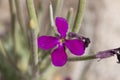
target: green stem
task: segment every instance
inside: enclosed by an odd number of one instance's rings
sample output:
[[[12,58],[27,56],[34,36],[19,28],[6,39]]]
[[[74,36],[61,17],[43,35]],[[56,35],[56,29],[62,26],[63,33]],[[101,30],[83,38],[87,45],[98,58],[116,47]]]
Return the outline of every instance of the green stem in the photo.
[[[30,22],[29,28],[30,26],[31,36],[31,44],[32,52],[30,61],[32,69],[31,80],[36,80],[37,79],[37,75],[38,69],[37,71],[38,59],[38,51],[37,40],[38,30],[39,32],[38,27],[38,23],[36,14],[33,0],[27,0],[28,13],[29,13],[30,20],[29,24]]]
[[[50,14],[50,18],[51,26],[54,27],[55,26],[53,14],[53,10],[52,3],[50,1],[49,8]]]
[[[55,14],[54,17],[59,16],[60,16],[60,15],[62,8],[63,4],[63,0],[55,0],[56,2],[55,10]]]
[[[12,29],[14,32],[15,22],[15,11],[14,7],[13,0],[9,0],[10,11],[11,19],[11,26],[13,27]]]
[[[37,16],[35,10],[34,4],[33,0],[27,0],[27,5],[30,18],[30,24],[31,24],[31,20],[33,24],[33,25],[30,25],[30,27],[32,29],[36,29],[37,31],[38,27],[38,23]]]
[[[71,32],[72,28],[72,24],[73,14],[73,8],[70,8],[70,9],[67,14],[67,20],[70,27],[68,32]]]
[[[38,66],[40,66],[43,60],[47,58],[46,57],[50,54],[51,50],[50,50],[46,52],[41,51],[40,53],[45,53],[42,55],[40,55],[39,59],[40,57],[38,64]]]
[[[16,51],[16,32],[15,28],[16,30],[15,23],[15,12],[14,1],[13,0],[9,0],[10,11],[11,19],[11,26],[12,34],[12,38],[14,46],[14,54]]]
[[[42,8],[41,3],[42,5],[41,0],[39,0],[38,4],[39,2],[38,6],[39,5],[37,9],[38,9],[37,13],[38,25],[40,25],[41,21],[42,14],[41,16],[41,14]],[[38,36],[40,33],[39,34],[40,30],[39,32],[40,28],[41,27],[38,27]]]
[[[97,55],[91,55],[89,56],[77,57],[68,58],[68,61],[83,61],[88,60],[97,59],[96,56]]]
[[[34,6],[34,4],[33,0],[27,0],[27,5],[30,18],[30,25],[31,33],[32,43],[31,48],[32,46],[32,54],[33,58],[31,59],[35,59],[32,61],[34,61],[34,65],[37,65],[38,63],[38,51],[37,42],[37,38],[38,32],[36,31],[38,26],[37,18]]]
[[[41,73],[43,73],[50,67],[51,63],[51,61],[49,57],[44,67],[42,68],[41,69]]]
[[[32,55],[31,53],[32,61],[34,63],[32,63],[35,67],[38,63],[38,53],[37,40],[37,34],[35,30],[31,30],[31,41],[32,45],[31,43],[32,51]]]
[[[74,24],[72,31],[75,32],[79,32],[81,25],[83,19],[85,6],[86,0],[79,0],[78,8],[77,13]]]
[[[21,28],[25,35],[26,36],[27,36],[26,29],[25,22],[23,14],[22,10],[23,11],[20,4],[20,0],[15,0],[16,9],[18,18],[19,23]],[[11,0],[11,1],[12,1],[13,0]]]
[[[51,1],[49,5],[50,16],[50,20],[51,26],[53,29],[55,33],[57,33],[56,30],[54,20],[53,13],[53,9]]]

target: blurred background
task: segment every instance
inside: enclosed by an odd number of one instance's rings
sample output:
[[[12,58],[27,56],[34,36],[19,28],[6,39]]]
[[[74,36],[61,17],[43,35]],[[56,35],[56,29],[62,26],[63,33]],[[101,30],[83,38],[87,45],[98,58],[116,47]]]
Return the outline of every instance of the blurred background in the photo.
[[[99,51],[120,47],[120,4],[120,0],[86,0],[86,4],[83,22],[82,21],[82,26],[79,32],[79,34],[81,34],[85,36],[90,38],[91,42],[90,46],[87,49],[85,55],[89,55],[94,54]],[[116,56],[110,58],[102,60],[98,62],[97,60],[84,61],[72,62],[67,62],[67,64],[63,67],[57,68],[53,66],[52,65],[52,69],[48,69],[46,73],[44,76],[48,75],[47,76],[45,80],[120,80],[120,64],[116,64],[117,60]],[[0,39],[6,38],[11,31],[12,31],[11,26],[9,2],[8,0],[0,0]],[[47,33],[49,29],[50,22],[49,17],[49,6],[50,0],[34,0],[36,8],[37,6],[38,8],[40,2],[41,6],[41,10],[40,8],[41,13],[40,18],[40,26],[41,26],[40,30],[40,34],[47,34]],[[70,8],[73,8],[74,13],[73,14],[73,22],[74,20],[77,9],[78,4],[78,0],[63,0],[63,3],[61,9],[57,12],[55,16],[59,16],[66,17],[67,13]],[[20,4],[22,7],[22,13],[23,11],[25,22],[26,20],[25,24],[28,24],[28,16],[26,9],[26,5],[25,0],[20,0]],[[4,77],[1,71],[0,72],[0,80],[4,80]]]

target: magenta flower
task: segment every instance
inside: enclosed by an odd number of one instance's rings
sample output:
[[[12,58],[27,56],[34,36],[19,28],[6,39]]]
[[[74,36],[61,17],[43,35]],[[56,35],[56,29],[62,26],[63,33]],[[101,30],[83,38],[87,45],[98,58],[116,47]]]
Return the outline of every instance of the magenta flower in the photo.
[[[67,59],[67,55],[65,51],[65,47],[67,47],[70,51],[72,54],[77,55],[81,55],[83,54],[85,50],[85,46],[83,41],[78,39],[66,39],[66,34],[68,30],[68,24],[67,20],[61,17],[57,17],[55,21],[57,29],[57,30],[59,33],[60,34],[59,37],[47,36],[40,36],[38,39],[38,47],[43,49],[46,50],[53,49],[51,48],[57,47],[52,51],[51,55],[52,63],[56,66],[62,66],[66,63]]]

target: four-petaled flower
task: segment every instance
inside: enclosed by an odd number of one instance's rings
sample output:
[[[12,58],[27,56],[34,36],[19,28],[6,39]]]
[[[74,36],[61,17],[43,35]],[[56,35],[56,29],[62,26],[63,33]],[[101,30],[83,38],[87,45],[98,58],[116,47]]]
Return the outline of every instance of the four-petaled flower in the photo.
[[[67,47],[70,51],[72,53],[76,55],[81,55],[83,54],[85,50],[85,46],[83,41],[79,39],[66,39],[66,34],[68,30],[68,24],[67,20],[61,17],[57,17],[55,21],[57,29],[57,30],[59,33],[60,34],[59,37],[47,36],[40,36],[38,39],[38,47],[44,49],[44,50],[48,50],[55,47],[56,46],[57,48],[52,51],[51,55],[52,63],[56,66],[62,66],[66,63],[67,59],[67,55],[65,51],[65,47]]]

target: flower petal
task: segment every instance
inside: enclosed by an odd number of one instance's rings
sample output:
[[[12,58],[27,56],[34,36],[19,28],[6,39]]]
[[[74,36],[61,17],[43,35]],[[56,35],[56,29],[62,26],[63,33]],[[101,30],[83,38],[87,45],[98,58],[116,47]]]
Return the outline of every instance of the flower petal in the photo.
[[[56,46],[58,42],[58,38],[50,36],[40,36],[38,39],[38,47],[46,50],[50,49]]]
[[[52,52],[51,57],[53,65],[58,66],[63,66],[67,61],[67,55],[66,55],[64,47],[62,46],[63,47],[59,47]]]
[[[57,27],[58,32],[60,33],[62,37],[65,37],[66,35],[67,30],[68,32],[68,24],[67,20],[61,17],[57,17],[55,22]]]
[[[74,40],[66,40],[65,44],[70,51],[74,54],[77,55],[82,55],[84,53],[85,49],[84,42],[82,40],[76,39],[72,39]]]

